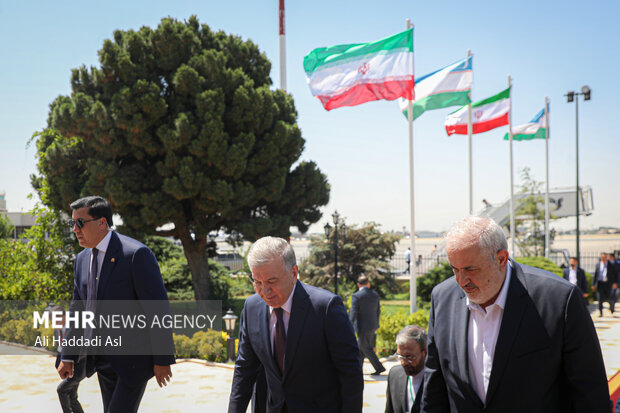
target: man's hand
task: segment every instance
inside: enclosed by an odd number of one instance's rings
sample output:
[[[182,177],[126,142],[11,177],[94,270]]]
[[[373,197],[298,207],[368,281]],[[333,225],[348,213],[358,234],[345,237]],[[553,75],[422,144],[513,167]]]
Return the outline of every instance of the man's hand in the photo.
[[[159,387],[166,386],[169,381],[171,380],[172,374],[171,369],[169,365],[166,366],[154,365],[154,374],[156,379],[159,386]]]
[[[73,377],[73,371],[74,363],[70,362],[61,361],[57,370],[61,379],[65,379],[71,377]]]

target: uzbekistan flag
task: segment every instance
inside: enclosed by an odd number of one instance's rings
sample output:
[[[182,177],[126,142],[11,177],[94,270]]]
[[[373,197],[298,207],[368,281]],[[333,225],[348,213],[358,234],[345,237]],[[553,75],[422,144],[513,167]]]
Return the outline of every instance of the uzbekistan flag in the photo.
[[[470,103],[470,92],[473,84],[472,55],[468,57],[436,71],[416,79],[415,86],[415,101],[413,101],[413,119],[415,120],[427,110],[439,109],[454,106],[460,106]],[[405,117],[408,117],[408,99],[399,98],[399,104],[400,108]]]
[[[545,116],[545,109],[543,108],[530,122],[525,124],[513,127],[512,131],[513,135],[513,139],[518,141],[523,140],[542,139],[546,139],[547,134],[546,132],[544,114]],[[503,140],[509,140],[509,136],[507,132]],[[549,105],[547,105],[547,110],[549,110]]]
[[[413,28],[376,42],[369,43],[340,45],[315,49],[304,57],[304,68],[311,93],[319,99],[326,110],[347,106],[353,106],[380,99],[393,100],[402,97],[413,100],[414,79],[413,68]]]
[[[510,88],[486,99],[472,104],[472,133],[475,134],[485,132],[501,126],[509,124],[510,98]],[[467,135],[468,131],[468,106],[466,105],[446,117],[445,126],[448,135],[455,134]]]

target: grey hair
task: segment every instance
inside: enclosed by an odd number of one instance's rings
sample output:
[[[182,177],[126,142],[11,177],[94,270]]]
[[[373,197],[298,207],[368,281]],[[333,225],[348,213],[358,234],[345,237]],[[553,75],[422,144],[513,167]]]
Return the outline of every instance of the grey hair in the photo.
[[[270,263],[274,260],[280,258],[284,267],[284,271],[289,271],[292,267],[296,265],[296,259],[293,247],[283,238],[267,236],[259,239],[251,246],[247,258],[248,264],[251,269]]]
[[[453,225],[446,236],[446,243],[456,243],[456,248],[462,248],[473,245],[478,245],[483,253],[487,255],[492,261],[500,250],[507,250],[508,246],[505,233],[499,225],[491,218],[480,216],[469,216]]]
[[[426,350],[427,346],[427,335],[426,331],[422,328],[416,325],[407,325],[399,331],[397,335],[395,340],[397,345],[404,345],[408,342],[414,340],[417,342],[422,350]]]

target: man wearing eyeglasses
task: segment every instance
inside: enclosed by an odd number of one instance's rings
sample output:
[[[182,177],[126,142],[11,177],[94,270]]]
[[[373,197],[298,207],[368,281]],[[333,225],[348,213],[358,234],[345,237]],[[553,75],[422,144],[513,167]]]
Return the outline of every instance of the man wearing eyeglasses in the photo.
[[[80,311],[98,308],[97,301],[106,300],[124,301],[129,300],[158,300],[167,302],[168,298],[156,259],[150,249],[141,243],[112,230],[112,210],[107,200],[98,196],[88,196],[71,203],[72,219],[70,223],[80,245],[85,249],[77,255],[75,265],[72,311]],[[86,358],[86,374],[90,377],[96,370],[101,391],[105,413],[129,413],[137,411],[148,380],[155,375],[159,387],[166,385],[172,376],[170,365],[175,362],[173,352],[165,355],[117,355],[88,352],[78,355],[63,348],[58,373],[62,379],[73,376],[73,366],[79,360]],[[155,329],[146,329],[131,338],[147,346],[157,342],[158,348],[163,341],[172,350],[172,335],[169,330]],[[85,338],[90,333],[84,332]]]
[[[390,369],[387,388],[385,413],[419,413],[420,409],[420,401],[422,397],[424,386],[425,361],[427,353],[426,346],[427,335],[424,329],[415,325],[407,325],[396,335],[397,355],[402,365],[395,366]]]

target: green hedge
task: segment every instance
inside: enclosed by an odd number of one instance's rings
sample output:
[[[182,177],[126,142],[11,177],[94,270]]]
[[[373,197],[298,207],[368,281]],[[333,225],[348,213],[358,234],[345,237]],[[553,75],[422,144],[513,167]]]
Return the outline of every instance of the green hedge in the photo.
[[[407,325],[415,324],[425,329],[429,328],[428,327],[429,311],[421,309],[412,314],[408,314],[404,311],[398,311],[388,315],[382,308],[382,314],[380,318],[380,325],[377,331],[377,352],[380,357],[391,355],[395,353],[396,349],[395,339],[398,332]]]
[[[218,362],[223,362],[227,360],[226,347],[226,334],[219,331],[209,329],[205,331],[196,332],[190,339],[189,336],[173,334],[173,338],[175,347],[175,353],[177,358],[198,358]]]

